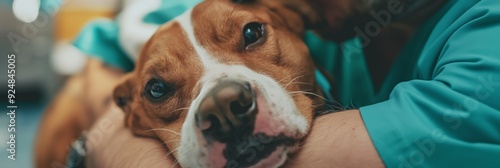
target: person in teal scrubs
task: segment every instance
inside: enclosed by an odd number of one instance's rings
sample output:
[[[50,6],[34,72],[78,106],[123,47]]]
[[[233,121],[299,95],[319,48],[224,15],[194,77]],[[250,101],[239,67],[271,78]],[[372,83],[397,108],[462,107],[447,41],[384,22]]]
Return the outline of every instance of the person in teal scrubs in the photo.
[[[334,75],[337,101],[343,106],[354,105],[357,109],[318,117],[310,136],[301,152],[293,158],[293,164],[288,166],[333,167],[416,167],[500,167],[500,0],[450,0],[422,23],[399,53],[381,84],[376,87],[371,77],[364,54],[362,40],[357,36],[339,43],[320,39],[313,33],[306,33],[305,40],[315,61],[328,72]],[[124,51],[117,40],[120,27],[114,21],[91,24],[85,28],[73,44],[86,54],[94,56],[108,64],[118,67],[126,72],[133,68],[133,55]],[[149,24],[161,24],[170,20],[201,0],[165,0],[158,9],[149,13],[143,21]],[[327,4],[336,4],[342,0],[321,0],[332,2]],[[320,85],[328,88],[320,79]]]

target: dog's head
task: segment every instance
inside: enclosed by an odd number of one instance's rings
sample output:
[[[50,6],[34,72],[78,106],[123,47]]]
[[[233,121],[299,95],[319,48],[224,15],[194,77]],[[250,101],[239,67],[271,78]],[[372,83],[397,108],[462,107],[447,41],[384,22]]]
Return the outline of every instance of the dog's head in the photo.
[[[320,102],[315,95],[320,94],[315,85],[314,73],[315,69],[307,48],[302,39],[305,28],[319,23],[319,18],[310,4],[304,0],[240,0],[207,0],[173,20],[160,27],[145,46],[135,68],[114,91],[114,97],[117,103],[126,113],[126,125],[130,127],[134,133],[145,136],[158,137],[174,155],[181,165],[185,167],[277,167],[285,161],[287,154],[294,151],[300,141],[307,134],[314,115],[314,109]]]

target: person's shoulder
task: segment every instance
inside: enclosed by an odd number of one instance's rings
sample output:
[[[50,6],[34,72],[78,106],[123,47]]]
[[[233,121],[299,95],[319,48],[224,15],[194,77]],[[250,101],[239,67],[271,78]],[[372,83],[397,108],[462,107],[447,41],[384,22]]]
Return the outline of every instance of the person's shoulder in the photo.
[[[449,0],[447,4],[443,6],[443,10],[446,11],[446,15],[459,16],[465,16],[473,14],[481,13],[485,14],[494,13],[499,13],[500,11],[500,1],[498,0]]]
[[[454,3],[452,4],[458,6],[462,6],[467,10],[463,13],[456,13],[461,15],[472,14],[481,13],[485,15],[491,14],[494,13],[500,13],[500,1],[498,0],[468,0],[466,1],[462,0],[450,0],[450,3]]]
[[[500,1],[498,0],[449,0],[448,4],[443,7],[443,14],[440,19],[436,27],[449,32],[454,32],[451,35],[457,32],[470,32],[468,31],[458,31],[464,29],[464,27],[486,28],[490,27],[499,23],[500,13]],[[491,26],[484,26],[489,25]]]
[[[488,22],[495,23],[499,23],[497,18],[500,18],[500,0],[449,0],[430,20],[427,26],[432,27],[433,32],[430,39],[437,38],[444,38],[449,37],[456,33],[466,25],[470,25],[473,21],[475,23],[479,22],[488,23]],[[459,31],[462,32],[468,32],[466,31]]]

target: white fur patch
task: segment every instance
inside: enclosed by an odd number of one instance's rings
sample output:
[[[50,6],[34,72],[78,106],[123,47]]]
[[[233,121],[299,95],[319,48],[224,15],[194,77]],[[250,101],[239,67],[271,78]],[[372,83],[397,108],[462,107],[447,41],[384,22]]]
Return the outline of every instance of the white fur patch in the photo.
[[[160,6],[162,2],[161,0],[132,0],[125,3],[126,6],[117,19],[120,28],[119,37],[119,43],[123,49],[124,49],[128,56],[130,56],[133,61],[136,61],[140,55],[141,47],[149,40],[159,27],[158,25],[145,23],[143,20],[144,17],[152,11],[156,10]]]
[[[212,67],[216,66],[217,62],[212,58],[210,56],[206,50],[197,42],[194,32],[194,29],[192,25],[192,18],[191,20],[192,9],[190,9],[176,19],[174,20],[178,21],[181,26],[185,32],[187,36],[189,41],[190,41],[196,52],[200,58],[206,70],[211,67]]]

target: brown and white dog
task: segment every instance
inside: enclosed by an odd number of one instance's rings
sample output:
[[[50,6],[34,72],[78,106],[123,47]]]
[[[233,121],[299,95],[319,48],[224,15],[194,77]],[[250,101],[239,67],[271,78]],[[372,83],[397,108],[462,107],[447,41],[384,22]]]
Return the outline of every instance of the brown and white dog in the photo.
[[[161,139],[183,167],[278,167],[284,163],[288,154],[296,150],[300,141],[306,136],[311,126],[315,109],[320,103],[318,97],[312,96],[321,94],[315,84],[314,72],[315,68],[306,46],[302,39],[305,28],[319,22],[320,18],[316,14],[312,6],[303,0],[264,0],[244,1],[239,4],[229,0],[207,0],[162,26],[145,45],[134,70],[114,91],[114,98],[118,105],[126,112],[126,124],[136,134]]]

